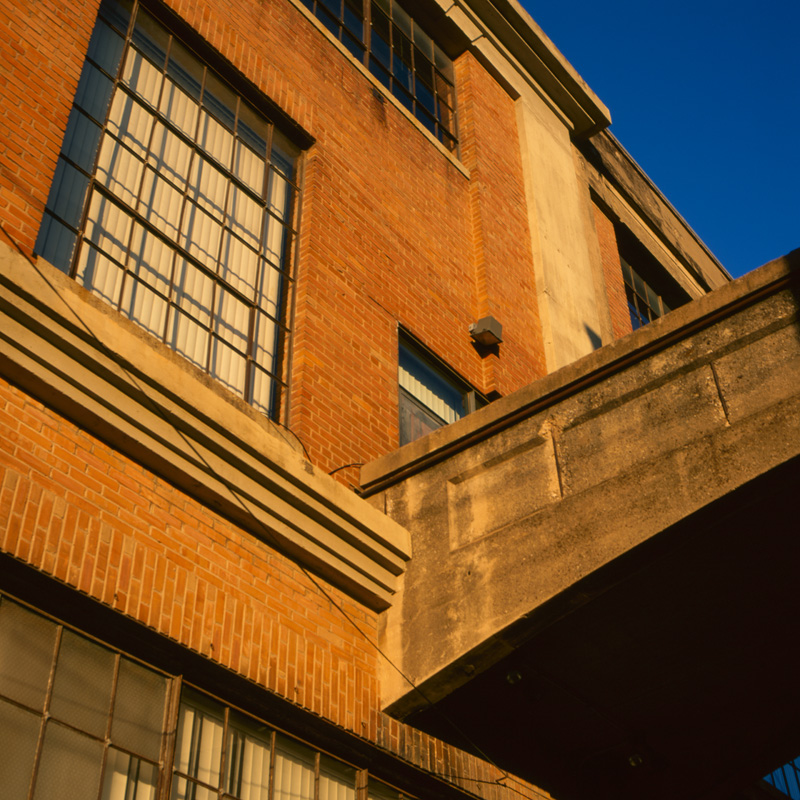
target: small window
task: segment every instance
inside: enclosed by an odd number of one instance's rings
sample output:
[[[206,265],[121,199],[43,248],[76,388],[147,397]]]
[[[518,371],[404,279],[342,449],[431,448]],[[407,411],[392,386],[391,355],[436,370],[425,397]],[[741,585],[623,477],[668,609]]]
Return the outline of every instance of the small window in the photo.
[[[417,345],[404,338],[400,341],[399,354],[399,424],[401,445],[411,442],[430,432],[453,422],[487,403],[486,399],[448,368]]]
[[[636,330],[662,316],[671,310],[685,304],[691,299],[664,267],[641,243],[627,227],[617,224],[616,230],[623,280],[632,328]]]

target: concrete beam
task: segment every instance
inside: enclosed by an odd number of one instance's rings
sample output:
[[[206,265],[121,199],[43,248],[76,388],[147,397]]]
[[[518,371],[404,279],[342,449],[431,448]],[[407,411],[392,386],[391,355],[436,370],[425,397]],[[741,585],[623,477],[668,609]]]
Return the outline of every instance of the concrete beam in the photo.
[[[433,702],[507,654],[514,647],[506,632],[586,577],[718,499],[800,454],[800,249],[680,309],[524,389],[363,468],[362,483],[375,504],[411,531],[415,554],[394,607],[383,616],[383,637],[387,655]],[[387,670],[383,695],[391,712],[404,717],[422,706],[421,696]]]

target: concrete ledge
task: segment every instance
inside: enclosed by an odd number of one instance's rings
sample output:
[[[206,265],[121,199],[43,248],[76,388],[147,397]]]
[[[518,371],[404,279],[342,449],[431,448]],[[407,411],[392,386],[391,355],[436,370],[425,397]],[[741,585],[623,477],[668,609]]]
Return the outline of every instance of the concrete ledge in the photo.
[[[800,456],[800,249],[688,305],[464,419],[365,466],[361,478],[374,503],[411,531],[415,551],[397,600],[383,617],[383,645],[388,656],[423,692],[417,694],[387,669],[382,683],[390,712],[404,718],[422,707],[421,695],[435,703],[513,650],[520,630],[552,624],[551,609],[591,599],[571,594],[573,587],[711,504],[735,497],[739,489]]]
[[[53,408],[278,549],[376,610],[388,607],[410,554],[410,540],[407,531],[304,460],[291,436],[178,355],[41,259],[35,264],[0,243],[0,368],[4,375]]]

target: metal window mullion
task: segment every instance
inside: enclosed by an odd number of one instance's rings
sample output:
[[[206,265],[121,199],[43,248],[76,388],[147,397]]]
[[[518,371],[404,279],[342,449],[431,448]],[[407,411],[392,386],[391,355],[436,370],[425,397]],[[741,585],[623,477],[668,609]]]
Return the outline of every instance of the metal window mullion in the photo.
[[[225,792],[225,772],[227,764],[227,752],[228,736],[230,717],[230,707],[225,704],[223,715],[223,726],[219,772],[219,785],[217,793],[220,798]]]
[[[172,776],[174,772],[174,764],[178,726],[180,714],[180,701],[182,686],[182,680],[179,675],[172,679],[162,723],[162,745],[160,751],[161,759],[158,782],[156,789],[156,799],[161,800],[167,800],[172,782]]]
[[[44,704],[31,774],[31,779],[29,783],[28,796],[29,800],[33,797],[35,789],[41,758],[46,727],[51,717],[49,712],[53,689],[56,669],[61,645],[63,626],[59,625],[56,628],[56,633],[51,662],[51,666],[46,689]]]

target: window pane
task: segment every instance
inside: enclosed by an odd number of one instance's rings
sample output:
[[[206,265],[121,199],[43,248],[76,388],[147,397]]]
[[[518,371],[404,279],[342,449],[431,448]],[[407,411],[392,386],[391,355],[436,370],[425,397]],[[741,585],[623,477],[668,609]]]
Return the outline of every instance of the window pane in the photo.
[[[121,752],[113,748],[109,748],[106,760],[105,773],[103,785],[102,800],[154,800],[157,785],[158,771],[154,765]]]
[[[141,195],[137,209],[145,218],[172,240],[177,238],[179,229],[183,198],[178,190],[148,167],[145,171]]]
[[[273,800],[311,800],[314,796],[314,774],[315,754],[310,749],[278,735],[276,742]]]
[[[115,658],[113,653],[81,636],[65,630],[62,635],[56,667],[50,710],[52,716],[97,737],[105,736],[110,708]]]
[[[64,273],[69,273],[77,237],[73,232],[61,223],[53,218],[49,213],[45,213],[35,247],[35,252]]]
[[[74,227],[78,226],[83,210],[85,197],[88,186],[88,179],[85,175],[63,160],[59,159],[48,203],[52,211],[66,223]]]
[[[270,732],[262,727],[259,732],[249,720],[239,719],[232,723],[228,733],[227,746],[226,791],[231,795],[242,800],[268,800],[269,792],[270,748]]]
[[[356,771],[351,767],[321,755],[320,764],[319,795],[319,800],[355,800],[355,785]]]
[[[137,94],[151,106],[157,107],[162,85],[162,74],[157,67],[132,47],[128,53],[123,74],[123,81]]]
[[[162,732],[164,723],[164,712],[168,682],[164,676],[122,657],[120,664],[114,708],[111,739],[116,744],[152,760],[158,760],[160,753]]]
[[[101,147],[98,161],[97,172],[98,181],[105,186],[118,198],[131,207],[135,207],[144,167],[143,162],[122,144],[106,134]]]
[[[109,259],[95,248],[88,244],[83,244],[78,261],[78,268],[75,276],[76,281],[114,306],[119,302],[123,279],[123,271],[119,265]]]
[[[188,179],[192,160],[192,151],[188,145],[161,123],[157,123],[154,130],[148,158],[149,162],[161,176],[165,177],[179,189],[183,189]]]
[[[258,257],[257,253],[236,237],[226,232],[222,255],[222,262],[219,275],[234,288],[244,295],[248,301],[253,301],[255,297]]]
[[[174,300],[185,312],[205,326],[210,325],[211,319],[213,294],[214,288],[212,279],[204,272],[185,260],[180,260],[176,275],[176,285],[174,295]]]
[[[185,314],[173,309],[172,316],[172,329],[169,344],[180,354],[196,365],[205,370],[208,366],[208,358],[209,334],[207,330],[199,325]]]
[[[93,167],[101,134],[101,128],[78,109],[73,107],[68,123],[62,152],[68,158],[74,162],[82,169],[90,173]]]
[[[113,83],[95,67],[87,63],[82,71],[75,99],[75,104],[100,123],[104,123],[113,87]]]
[[[2,797],[6,800],[26,800],[30,784],[41,720],[39,716],[0,700],[0,774],[2,782]]]
[[[90,202],[86,228],[86,237],[105,253],[118,261],[123,261],[126,254],[131,227],[131,217],[118,206],[94,189]]]
[[[129,277],[125,284],[120,310],[131,319],[146,330],[159,338],[164,336],[167,310],[167,304],[165,300],[135,278]]]
[[[173,251],[165,242],[138,223],[135,223],[131,243],[130,256],[128,260],[128,267],[132,274],[136,275],[140,280],[164,295],[168,294],[172,280],[172,271]]]
[[[103,756],[103,743],[53,722],[48,722],[35,783],[34,800],[86,800],[97,796],[100,784],[100,779]]]
[[[180,711],[175,758],[175,770],[214,787],[219,787],[221,752],[222,754],[223,720],[222,708],[214,708],[211,703],[198,698],[191,693],[185,692]],[[185,797],[186,783],[184,782],[178,796]]]
[[[54,653],[56,626],[47,620],[4,598],[0,604],[0,694],[40,711],[43,707]]]
[[[96,62],[101,68],[111,75],[116,75],[123,51],[123,39],[102,21],[98,21],[91,38],[87,54],[89,58]]]

